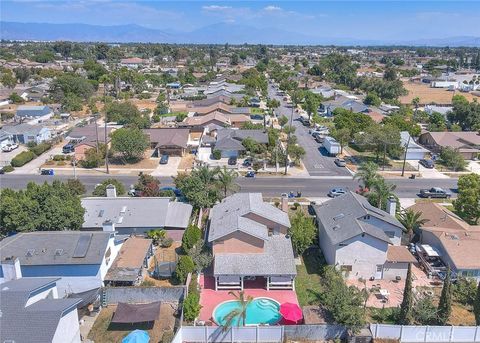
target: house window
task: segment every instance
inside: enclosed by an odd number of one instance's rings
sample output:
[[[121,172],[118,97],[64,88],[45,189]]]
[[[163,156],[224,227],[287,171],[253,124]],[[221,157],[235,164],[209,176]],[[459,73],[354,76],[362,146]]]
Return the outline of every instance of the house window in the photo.
[[[268,236],[272,236],[274,233],[274,229],[272,228],[268,228]]]
[[[394,238],[395,236],[395,232],[393,231],[385,231],[385,234],[390,238]]]
[[[340,267],[340,271],[345,272],[351,272],[352,270],[352,265],[341,265]]]

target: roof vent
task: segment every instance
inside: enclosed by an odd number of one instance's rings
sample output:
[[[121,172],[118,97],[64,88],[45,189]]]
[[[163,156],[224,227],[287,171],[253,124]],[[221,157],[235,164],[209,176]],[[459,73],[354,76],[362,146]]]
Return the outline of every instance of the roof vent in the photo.
[[[332,229],[335,231],[341,228],[340,227],[339,225],[335,225],[335,227],[334,225]]]
[[[342,213],[339,214],[333,217],[334,222],[335,221],[343,218],[346,216]]]
[[[103,209],[99,211],[98,217],[103,217],[105,211]]]
[[[120,216],[117,221],[118,224],[121,224],[123,221],[124,217],[122,216]]]
[[[451,234],[451,239],[454,240],[459,240],[459,237],[455,234]]]
[[[35,249],[28,249],[27,254],[26,252],[26,257],[33,257],[34,253],[35,253]]]
[[[120,212],[122,214],[124,214],[126,212],[127,206],[123,206]]]
[[[55,256],[59,256],[63,255],[64,250],[62,249],[56,249],[55,252]]]

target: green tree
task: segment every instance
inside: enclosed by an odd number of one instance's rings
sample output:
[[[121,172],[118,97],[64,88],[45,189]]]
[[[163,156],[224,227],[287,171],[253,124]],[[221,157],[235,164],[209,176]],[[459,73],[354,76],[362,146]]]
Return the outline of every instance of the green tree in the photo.
[[[188,274],[194,272],[195,268],[194,262],[193,261],[191,257],[187,255],[182,255],[180,257],[175,270],[174,275],[175,280],[181,284],[185,284]]]
[[[373,186],[377,182],[379,177],[378,170],[378,165],[373,162],[363,162],[359,167],[357,172],[354,177],[354,179],[359,179],[363,184],[363,188],[370,190]]]
[[[239,304],[240,305],[236,307],[223,318],[224,323],[222,331],[226,331],[230,328],[235,325],[238,327],[246,325],[246,321],[247,311],[248,306],[254,299],[250,296],[246,296],[244,292],[240,291],[237,293],[231,291],[227,294],[234,296]]]
[[[422,212],[416,212],[410,209],[406,209],[400,213],[399,218],[400,223],[404,226],[408,237],[408,242],[412,241],[412,237],[415,232],[424,224],[429,221],[426,219],[422,219]]]
[[[380,177],[373,185],[372,190],[368,195],[368,199],[371,204],[382,210],[386,210],[386,206],[388,198],[394,197],[394,191],[397,185],[387,183],[384,179]]]
[[[9,100],[13,102],[12,103],[16,104],[20,104],[25,102],[25,100],[15,92],[14,92],[9,96]]]
[[[415,321],[416,324],[421,325],[435,325],[437,318],[437,309],[435,305],[432,300],[432,297],[427,295],[420,295],[415,304],[413,309]]]
[[[74,74],[66,73],[58,76],[52,81],[50,92],[53,100],[62,103],[65,107],[69,108],[73,107],[78,108],[78,102],[86,101],[94,94],[95,89],[91,82],[81,76]]]
[[[378,107],[379,106],[381,105],[381,100],[375,92],[369,92],[365,98],[364,100],[364,104]]]
[[[80,180],[76,179],[68,179],[66,183],[66,187],[70,190],[71,193],[76,196],[80,196],[86,193],[86,188],[82,182]]]
[[[234,170],[230,169],[227,169],[225,165],[223,168],[219,169],[216,176],[218,184],[222,191],[225,198],[231,190],[233,192],[237,190],[239,186],[235,183],[236,178],[238,177],[238,173]]]
[[[196,169],[189,174],[181,173],[178,176],[174,178],[174,182],[177,188],[182,191],[183,194],[191,205],[197,208],[210,208],[219,200],[220,196],[216,180],[216,174],[218,170],[214,169],[210,169],[206,166],[199,167],[201,168]]]
[[[16,78],[11,71],[12,70],[6,69],[2,72],[2,73],[0,77],[0,83],[4,86],[8,88],[13,88],[16,86],[17,80]]]
[[[187,228],[184,232],[183,236],[182,237],[182,249],[186,252],[193,248],[196,244],[200,242],[202,233],[201,229],[197,226],[192,224],[187,227]]]
[[[403,295],[403,299],[400,308],[399,320],[399,324],[404,325],[409,325],[413,323],[413,305],[414,298],[413,300],[412,283],[412,276],[411,265],[409,262],[408,267],[407,276],[405,281],[405,285]]]
[[[459,171],[464,170],[467,164],[463,157],[459,151],[453,148],[449,147],[446,147],[441,149],[440,156],[440,160],[448,167],[454,170],[455,171]]]
[[[341,147],[341,154],[343,154],[343,148],[348,145],[348,142],[352,139],[351,134],[351,130],[348,128],[344,128],[340,129],[336,129],[332,130],[331,135],[333,137],[338,141]]]
[[[93,196],[104,197],[107,195],[106,192],[106,188],[109,184],[115,186],[117,195],[124,195],[126,192],[124,185],[119,181],[116,179],[110,178],[105,180],[101,183],[96,186],[93,192]]]
[[[278,122],[282,129],[283,129],[284,126],[288,123],[289,119],[284,115],[282,115],[279,119],[278,117]]]
[[[111,144],[112,150],[121,154],[125,162],[132,162],[137,161],[143,157],[145,151],[150,145],[148,137],[143,131],[137,128],[121,128],[114,131],[111,135]]]
[[[450,267],[448,267],[442,290],[440,299],[438,307],[438,325],[442,325],[442,326],[446,325],[449,320],[451,314],[452,308],[452,303],[451,280],[451,272]]]
[[[190,292],[185,299],[183,303],[183,309],[184,317],[186,321],[193,322],[198,316],[202,307],[200,304],[200,296],[198,292]]]
[[[134,187],[137,195],[141,197],[157,197],[161,196],[160,185],[160,180],[152,175],[146,174],[142,172],[139,176],[138,180]]]
[[[471,174],[465,175],[460,176],[458,183],[458,197],[453,203],[455,210],[461,217],[471,224],[476,225],[478,224],[480,217],[480,175],[472,173]]]
[[[476,324],[477,326],[480,325],[480,281],[477,288],[475,300],[473,306],[473,310],[475,318]]]
[[[142,114],[138,109],[136,105],[130,102],[126,101],[124,102],[112,102],[106,106],[106,110],[107,120],[112,122],[116,122],[121,125],[131,126],[132,127],[137,127],[141,129],[150,127],[150,120],[148,114]]]
[[[302,146],[295,144],[289,144],[288,147],[288,155],[292,158],[293,162],[297,165],[299,164],[301,159],[305,156],[306,152],[304,148]]]
[[[289,233],[291,237],[292,245],[295,252],[300,257],[305,251],[305,250],[311,246],[315,238],[317,233],[317,229],[315,224],[312,218],[308,216],[302,211],[298,211],[290,218],[291,224],[291,228],[289,229]]]
[[[310,91],[308,91],[304,93],[304,101],[302,105],[302,108],[307,112],[309,120],[310,120],[313,114],[316,114],[320,105],[322,100],[323,100],[321,96]]]

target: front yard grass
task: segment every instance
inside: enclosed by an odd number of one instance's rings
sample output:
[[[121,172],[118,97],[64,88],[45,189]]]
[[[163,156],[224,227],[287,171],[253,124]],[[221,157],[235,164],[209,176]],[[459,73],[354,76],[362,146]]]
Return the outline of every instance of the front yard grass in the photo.
[[[302,257],[302,265],[297,266],[297,276],[295,280],[295,288],[300,306],[315,305],[319,304],[318,296],[322,289],[320,282],[321,278],[321,272],[322,268],[325,264],[325,261],[318,247],[314,247],[307,250]]]
[[[256,107],[251,107],[250,109],[250,113],[253,114],[258,114],[262,115],[264,114],[264,110],[260,108]]]

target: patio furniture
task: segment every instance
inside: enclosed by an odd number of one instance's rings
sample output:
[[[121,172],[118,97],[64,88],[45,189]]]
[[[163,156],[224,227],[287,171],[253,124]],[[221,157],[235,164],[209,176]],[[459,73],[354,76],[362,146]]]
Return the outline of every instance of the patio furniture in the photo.
[[[287,302],[282,304],[279,311],[282,316],[286,321],[295,323],[295,324],[299,322],[303,317],[302,309],[296,304]]]
[[[390,295],[390,292],[386,289],[380,289],[379,294],[380,292],[380,294],[383,298],[383,300],[384,298],[387,302]]]

